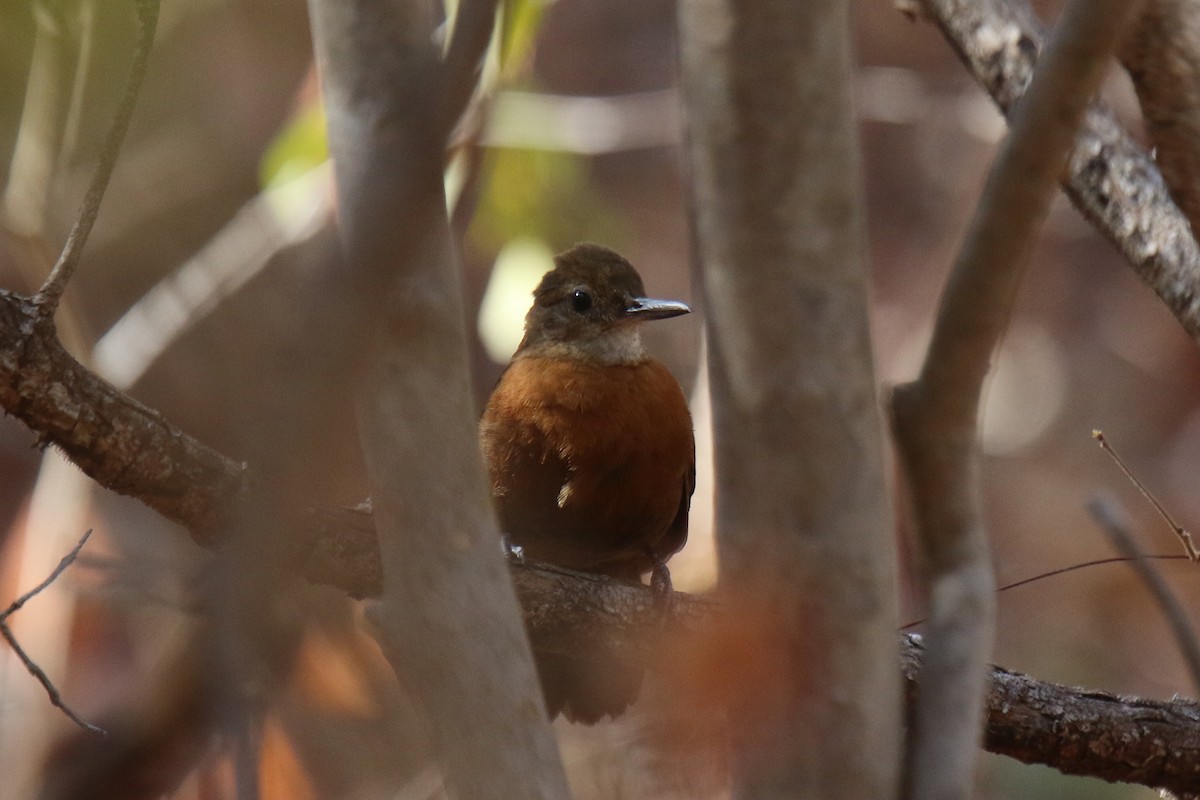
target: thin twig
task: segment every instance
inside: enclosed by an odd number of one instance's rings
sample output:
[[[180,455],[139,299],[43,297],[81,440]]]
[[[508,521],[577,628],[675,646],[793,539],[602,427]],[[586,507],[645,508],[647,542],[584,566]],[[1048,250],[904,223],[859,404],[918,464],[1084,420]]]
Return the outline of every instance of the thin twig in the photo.
[[[444,57],[441,77],[442,89],[438,112],[444,135],[448,135],[463,113],[478,85],[484,58],[495,27],[497,0],[462,0],[459,4],[451,40]]]
[[[1125,556],[1118,556],[1092,560],[1066,566],[1014,581],[997,587],[995,592],[998,594],[1046,579],[1063,575],[1075,571],[1092,567],[1120,563],[1125,563],[1133,559]],[[1188,560],[1187,555],[1175,554],[1142,554],[1137,557],[1143,560]],[[926,622],[926,618],[920,618],[906,623],[899,628],[900,631],[906,631]]]
[[[1184,528],[1178,524],[1165,508],[1141,481],[1137,477],[1107,441],[1102,431],[1093,429],[1092,436],[1106,453],[1110,456],[1125,475],[1134,485],[1168,525],[1181,542],[1190,560],[1194,562],[1200,562],[1200,553],[1197,549],[1191,534]]]
[[[1117,550],[1125,556],[1162,610],[1178,643],[1196,690],[1200,693],[1200,645],[1183,608],[1160,574],[1141,553],[1130,532],[1130,525],[1118,502],[1110,496],[1095,494],[1087,501],[1087,509]]]
[[[105,730],[84,720],[64,702],[58,690],[48,676],[24,650],[17,641],[7,623],[9,617],[24,606],[27,602],[50,586],[76,559],[93,532],[89,529],[67,555],[62,558],[59,563],[45,580],[12,602],[0,615],[0,633],[23,663],[28,671],[44,688],[52,705],[58,708],[75,723],[91,733],[102,737],[107,735]]]
[[[68,237],[61,255],[34,299],[44,319],[53,316],[66,285],[78,265],[81,254],[96,219],[132,115],[154,41],[159,13],[159,0],[134,0],[140,29],[128,80],[103,146],[92,181],[86,193],[77,219]]]

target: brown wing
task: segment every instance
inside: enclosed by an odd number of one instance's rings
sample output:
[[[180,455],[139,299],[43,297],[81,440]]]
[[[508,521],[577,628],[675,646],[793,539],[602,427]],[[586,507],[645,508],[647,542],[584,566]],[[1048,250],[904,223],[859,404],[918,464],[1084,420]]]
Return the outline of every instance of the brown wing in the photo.
[[[675,553],[682,549],[687,540],[690,503],[694,491],[696,475],[694,452],[692,463],[682,483],[682,490],[679,508],[674,519],[664,535],[654,548],[655,557],[661,562],[665,562]]]

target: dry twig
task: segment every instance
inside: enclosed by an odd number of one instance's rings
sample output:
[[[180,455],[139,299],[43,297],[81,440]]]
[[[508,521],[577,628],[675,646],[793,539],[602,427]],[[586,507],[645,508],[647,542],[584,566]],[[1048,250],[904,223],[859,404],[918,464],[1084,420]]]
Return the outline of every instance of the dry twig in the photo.
[[[132,115],[153,44],[159,13],[159,0],[135,0],[134,6],[137,13],[140,30],[129,77],[104,143],[93,179],[86,193],[77,219],[69,235],[60,257],[34,299],[43,318],[53,316],[66,285],[78,265],[82,251],[96,219]]]
[[[1177,641],[1196,690],[1200,694],[1200,646],[1183,608],[1160,574],[1138,548],[1129,529],[1129,523],[1115,499],[1104,495],[1095,495],[1088,500],[1088,510],[1117,550],[1124,556],[1151,593],[1167,620]]]
[[[1192,536],[1186,529],[1178,524],[1165,508],[1125,463],[1118,453],[1109,444],[1102,431],[1094,430],[1092,435],[1102,448],[1114,461],[1123,473],[1134,485],[1171,529],[1183,546],[1188,558],[1194,562],[1200,561],[1200,553],[1198,553]]]
[[[103,729],[84,720],[66,704],[57,688],[43,670],[24,650],[15,638],[7,621],[10,616],[56,581],[61,574],[74,562],[93,531],[89,529],[67,555],[62,558],[59,563],[45,580],[12,602],[4,611],[0,612],[0,633],[20,659],[28,671],[44,688],[52,705],[60,709],[65,715],[82,728],[93,734],[103,737],[107,734]]]

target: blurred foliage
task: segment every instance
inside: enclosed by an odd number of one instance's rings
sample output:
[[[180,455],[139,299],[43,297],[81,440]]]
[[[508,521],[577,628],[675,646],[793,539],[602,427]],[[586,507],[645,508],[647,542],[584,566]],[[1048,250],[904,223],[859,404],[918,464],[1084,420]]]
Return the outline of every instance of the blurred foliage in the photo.
[[[502,7],[502,13],[500,23],[500,40],[499,57],[504,69],[506,77],[512,77],[513,72],[528,66],[528,57],[532,54],[535,41],[543,20],[546,8],[551,4],[552,0],[506,0]]]
[[[259,186],[264,189],[281,185],[323,163],[329,156],[325,119],[320,101],[315,97],[297,111],[264,152],[259,169]],[[486,57],[480,90],[486,95],[492,94],[503,85],[517,81],[528,69],[536,37],[549,0],[505,0],[499,11],[500,22]],[[445,13],[450,19],[457,12],[457,0],[446,0]]]
[[[567,153],[496,148],[488,152],[483,163],[484,182],[478,205],[468,233],[471,244],[482,252],[497,252],[512,238],[522,236],[540,240],[559,250],[582,237],[620,245],[622,228],[617,216],[611,208],[597,200],[597,193],[592,189],[587,158]]]
[[[319,101],[313,101],[302,108],[293,116],[267,148],[261,160],[259,170],[260,186],[265,189],[281,185],[311,170],[325,161],[329,154],[327,133],[323,108]]]
[[[587,237],[617,243],[621,227],[612,211],[596,202],[586,158],[568,153],[499,149],[487,150],[482,163],[483,181],[479,201],[468,235],[472,245],[482,252],[499,252],[513,238],[526,237],[556,246],[570,244],[579,238],[582,230]],[[481,83],[483,94],[492,95],[502,87],[522,84],[532,59],[536,37],[548,4],[545,0],[508,0],[501,6],[499,32],[491,44]],[[265,152],[260,164],[260,185],[264,188],[276,187],[316,167],[328,158],[328,144],[324,117],[319,101],[313,100],[294,114]],[[453,189],[462,178],[448,166],[448,179]],[[447,3],[446,14],[454,13],[456,2]]]

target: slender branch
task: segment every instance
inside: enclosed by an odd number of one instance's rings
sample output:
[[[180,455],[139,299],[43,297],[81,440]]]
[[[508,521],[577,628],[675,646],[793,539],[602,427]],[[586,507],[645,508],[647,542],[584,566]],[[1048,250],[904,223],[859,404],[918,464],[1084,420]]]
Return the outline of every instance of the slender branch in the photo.
[[[1100,445],[1103,450],[1113,459],[1117,466],[1155,510],[1180,541],[1189,559],[1194,562],[1200,561],[1200,554],[1197,550],[1192,536],[1184,527],[1178,524],[1157,498],[1133,472],[1107,440],[1102,432],[1094,429],[1092,436]]]
[[[1088,500],[1087,507],[1089,512],[1118,551],[1124,556],[1155,599],[1167,620],[1177,641],[1196,690],[1200,693],[1200,645],[1183,608],[1161,575],[1138,548],[1129,529],[1128,520],[1114,498],[1103,495],[1095,495]]]
[[[931,343],[918,380],[896,388],[891,399],[894,427],[930,578],[929,680],[919,697],[908,777],[910,797],[964,798],[970,794],[981,709],[978,701],[994,623],[994,583],[981,511],[977,423],[982,387],[996,346],[1006,326],[1031,244],[1043,221],[1087,102],[1098,87],[1126,19],[1135,11],[1138,3],[1074,1],[1068,7],[1022,102],[1012,115],[1010,132],[990,172],[982,196],[941,303]]]
[[[1188,222],[1172,200],[1152,157],[1129,137],[1104,105],[1096,101],[1089,108],[1062,181],[1065,192],[1082,214],[1117,247],[1140,278],[1158,295],[1193,339],[1200,343],[1200,253]],[[1009,114],[1024,93],[1044,39],[1044,32],[1025,0],[920,0],[927,15],[933,20],[969,70],[1004,112]]]
[[[442,90],[439,105],[439,123],[443,131],[443,136],[448,135],[466,108],[477,85],[482,71],[483,58],[493,34],[496,16],[497,0],[461,0],[458,4],[458,9],[451,40],[443,61],[442,76]]]
[[[24,650],[16,639],[7,622],[9,617],[24,606],[28,601],[39,594],[56,581],[59,577],[76,559],[93,532],[89,528],[67,555],[62,558],[59,563],[45,580],[12,602],[4,611],[0,612],[0,635],[5,639],[29,672],[43,687],[52,705],[60,709],[65,715],[82,728],[95,735],[102,737],[106,735],[106,730],[84,720],[71,708],[66,704],[57,688],[43,670]]]
[[[84,247],[96,219],[131,118],[145,73],[156,30],[159,13],[159,0],[134,0],[140,29],[128,80],[106,137],[93,178],[85,195],[79,214],[58,260],[35,297],[35,301],[43,318],[53,316],[66,285],[77,267]]]

